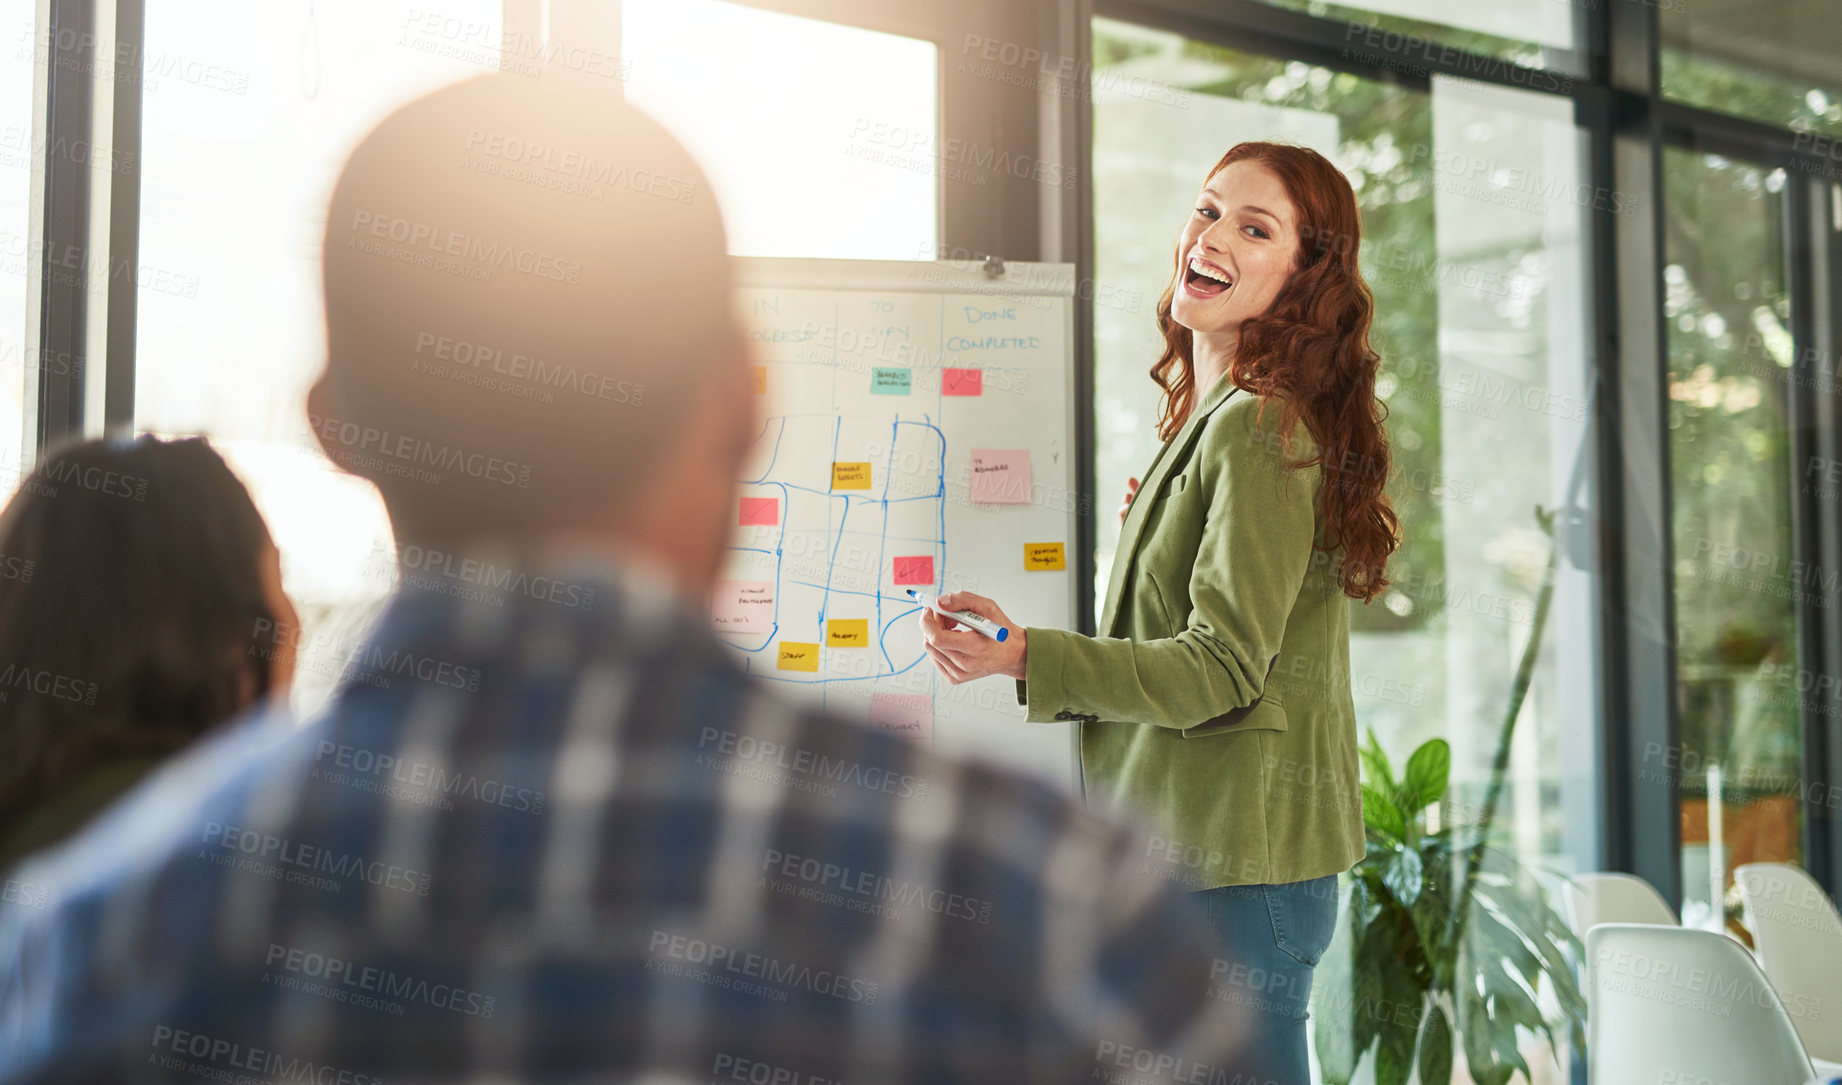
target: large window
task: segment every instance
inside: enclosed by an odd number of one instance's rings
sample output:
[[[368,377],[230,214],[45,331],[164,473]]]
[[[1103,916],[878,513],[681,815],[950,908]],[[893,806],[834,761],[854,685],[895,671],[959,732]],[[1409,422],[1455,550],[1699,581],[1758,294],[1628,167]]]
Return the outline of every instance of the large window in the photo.
[[[42,50],[34,29],[35,4],[11,4],[0,17],[0,493],[10,494],[29,462],[26,446],[30,434],[28,397],[37,385],[30,377],[29,343],[35,338],[27,334],[28,292],[38,281],[29,243],[29,202],[34,174],[40,169],[42,141],[36,137],[32,107],[35,56]]]
[[[541,22],[504,28],[501,0],[462,0],[442,5],[346,0],[250,7],[239,0],[148,0],[146,53],[151,70],[173,74],[146,80],[141,262],[163,274],[144,277],[139,296],[135,425],[153,433],[208,433],[250,486],[281,546],[286,585],[303,616],[303,644],[293,700],[303,713],[321,705],[394,580],[393,542],[375,489],[334,469],[313,444],[304,411],[305,393],[325,360],[319,253],[330,189],[350,149],[392,108],[441,85],[496,69],[540,79],[552,51]],[[579,71],[620,82],[634,100],[680,134],[705,166],[726,212],[734,252],[759,255],[918,258],[937,249],[937,48],[931,43],[706,0],[625,3],[620,47],[611,40]]]
[[[1117,23],[1096,22],[1095,164],[1096,296],[1120,300],[1096,307],[1096,472],[1102,496],[1100,584],[1104,584],[1120,532],[1112,500],[1154,455],[1157,390],[1146,374],[1159,349],[1154,308],[1172,270],[1173,241],[1209,168],[1236,141],[1260,139],[1306,144],[1332,159],[1352,182],[1364,217],[1361,264],[1376,301],[1373,341],[1384,361],[1379,386],[1397,470],[1389,487],[1406,536],[1389,570],[1395,586],[1372,605],[1352,604],[1351,686],[1360,724],[1373,729],[1398,766],[1419,743],[1438,736],[1451,744],[1453,789],[1443,815],[1458,824],[1475,821],[1500,751],[1508,765],[1491,840],[1528,864],[1576,869],[1596,859],[1593,552],[1576,529],[1592,503],[1585,303],[1589,284],[1584,227],[1587,208],[1612,197],[1586,183],[1583,144],[1566,99],[1436,77],[1430,94],[1299,63],[1249,55]],[[1512,729],[1505,725],[1546,562],[1560,545],[1554,602],[1526,698]],[[1559,530],[1551,537],[1540,515],[1559,509]]]
[[[656,116],[685,141],[709,176],[726,219],[732,253],[753,256],[918,259],[936,252],[940,170],[952,158],[938,143],[938,49],[930,42],[769,12],[716,0],[624,0],[621,36],[631,101]]]
[[[1794,559],[1792,501],[1833,501],[1836,486],[1818,463],[1801,488],[1792,464],[1789,395],[1793,351],[1782,239],[1784,174],[1689,151],[1669,150],[1665,155],[1666,290],[1672,491],[1681,743],[1670,767],[1680,788],[1685,923],[1723,925],[1735,868],[1748,862],[1802,861],[1800,782],[1803,777],[1801,708],[1822,696],[1798,655],[1797,602],[1808,595],[1819,607],[1833,601],[1834,588],[1819,569]]]
[[[1766,4],[1733,0],[1661,0],[1656,4],[1663,45],[1661,57],[1662,92],[1686,103],[1794,129],[1810,142],[1819,134],[1842,135],[1842,20],[1831,0],[1775,0]]]
[[[236,0],[148,0],[145,51],[150,71],[172,73],[145,80],[140,263],[162,273],[141,276],[135,399],[136,428],[158,433],[208,433],[243,477],[269,522],[283,557],[284,582],[302,615],[304,637],[295,688],[295,707],[309,712],[324,700],[394,574],[388,525],[374,488],[334,469],[313,443],[305,414],[305,392],[325,361],[319,252],[330,189],[349,150],[391,109],[437,86],[500,67],[500,0],[457,0],[439,9],[391,0],[315,0],[310,4],[249,4]]]

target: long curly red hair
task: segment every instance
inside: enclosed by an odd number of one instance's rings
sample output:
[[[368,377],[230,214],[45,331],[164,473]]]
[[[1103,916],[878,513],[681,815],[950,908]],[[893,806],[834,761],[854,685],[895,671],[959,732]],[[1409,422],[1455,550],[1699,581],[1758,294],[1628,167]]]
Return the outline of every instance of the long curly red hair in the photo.
[[[1203,181],[1239,159],[1256,161],[1277,176],[1296,210],[1300,249],[1295,270],[1266,313],[1242,324],[1227,379],[1251,393],[1278,398],[1283,404],[1278,432],[1287,439],[1301,419],[1320,450],[1316,457],[1287,464],[1293,469],[1321,465],[1325,484],[1319,495],[1319,513],[1329,530],[1313,547],[1328,552],[1342,548],[1337,577],[1344,593],[1367,604],[1387,587],[1386,561],[1400,543],[1400,524],[1384,489],[1392,473],[1389,447],[1383,425],[1387,410],[1373,393],[1380,359],[1369,343],[1374,298],[1359,271],[1360,215],[1350,182],[1326,158],[1307,147],[1250,140],[1231,147]],[[1180,245],[1174,255],[1172,275],[1156,309],[1165,347],[1149,373],[1164,393],[1158,432],[1167,441],[1183,426],[1196,395],[1191,331],[1171,318],[1172,302],[1185,257]]]

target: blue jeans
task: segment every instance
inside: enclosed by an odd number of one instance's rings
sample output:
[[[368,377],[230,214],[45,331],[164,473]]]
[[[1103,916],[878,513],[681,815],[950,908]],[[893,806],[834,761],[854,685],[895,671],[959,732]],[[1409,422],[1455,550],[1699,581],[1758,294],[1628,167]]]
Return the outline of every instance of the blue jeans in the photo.
[[[1219,959],[1215,966],[1211,996],[1243,1006],[1261,1024],[1239,1063],[1224,1069],[1258,1085],[1309,1085],[1307,1025],[1308,1005],[1314,968],[1331,942],[1338,913],[1338,877],[1329,875],[1297,883],[1229,886],[1195,892],[1217,939]]]

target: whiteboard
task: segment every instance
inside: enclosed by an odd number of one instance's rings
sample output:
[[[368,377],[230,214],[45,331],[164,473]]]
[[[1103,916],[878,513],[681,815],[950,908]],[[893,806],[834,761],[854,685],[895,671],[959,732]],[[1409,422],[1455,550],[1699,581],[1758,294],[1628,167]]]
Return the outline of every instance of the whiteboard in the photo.
[[[1027,723],[1008,676],[950,684],[922,649],[918,608],[906,588],[937,594],[964,589],[993,598],[1018,625],[1074,628],[1076,612],[1074,414],[1072,371],[1073,268],[1065,264],[1010,263],[995,280],[978,263],[737,258],[740,310],[754,356],[760,423],[743,470],[734,533],[712,601],[715,629],[753,675],[786,694],[942,751],[1000,762],[1073,790],[1079,787],[1077,738],[1072,723]]]

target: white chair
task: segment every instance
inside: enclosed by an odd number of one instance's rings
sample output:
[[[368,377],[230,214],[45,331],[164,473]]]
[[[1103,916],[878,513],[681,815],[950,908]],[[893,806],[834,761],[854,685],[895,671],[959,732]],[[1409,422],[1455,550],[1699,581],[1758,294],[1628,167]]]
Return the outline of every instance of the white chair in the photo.
[[[1785,863],[1758,863],[1739,866],[1736,876],[1759,961],[1788,1011],[1809,1054],[1829,1063],[1842,1062],[1842,917],[1820,885],[1798,866]]]
[[[1679,925],[1676,913],[1662,896],[1644,879],[1625,873],[1591,873],[1578,875],[1567,883],[1564,896],[1568,918],[1576,935],[1583,940],[1594,925],[1607,922],[1658,924],[1668,926]]]
[[[1585,943],[1589,971],[1588,1080],[1597,1085],[1669,1081],[1708,1081],[1768,1085],[1804,1085],[1815,1073],[1789,1017],[1766,976],[1741,943],[1712,932],[1648,924],[1603,923],[1589,929]]]

